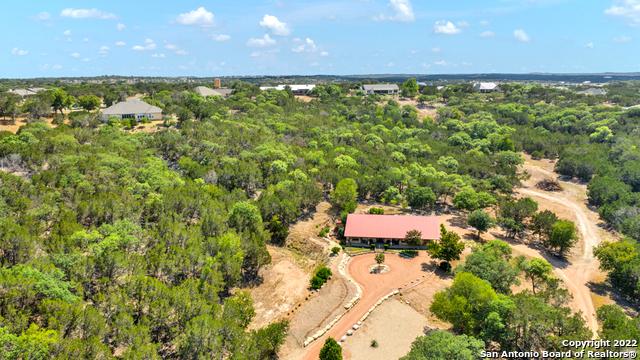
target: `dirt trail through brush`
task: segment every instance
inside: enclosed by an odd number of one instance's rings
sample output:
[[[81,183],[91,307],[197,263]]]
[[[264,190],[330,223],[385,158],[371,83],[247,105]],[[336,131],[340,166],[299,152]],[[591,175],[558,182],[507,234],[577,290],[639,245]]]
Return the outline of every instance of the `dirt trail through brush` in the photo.
[[[571,307],[576,311],[581,311],[587,325],[595,334],[598,329],[596,313],[589,284],[595,276],[599,274],[598,261],[594,256],[593,250],[602,240],[614,238],[612,234],[606,232],[598,227],[598,214],[587,207],[586,202],[586,194],[587,190],[585,185],[559,180],[563,190],[556,192],[546,192],[535,188],[535,184],[542,179],[555,179],[559,176],[552,171],[553,167],[553,162],[535,161],[527,157],[524,168],[532,176],[524,183],[524,187],[517,190],[519,194],[533,198],[539,202],[541,209],[550,208],[557,212],[561,218],[567,218],[575,221],[580,234],[580,239],[576,247],[576,251],[569,255],[568,262],[549,256],[544,256],[554,266],[556,275],[562,280],[573,297]],[[528,256],[544,257],[540,251],[523,244],[513,246],[516,251]]]

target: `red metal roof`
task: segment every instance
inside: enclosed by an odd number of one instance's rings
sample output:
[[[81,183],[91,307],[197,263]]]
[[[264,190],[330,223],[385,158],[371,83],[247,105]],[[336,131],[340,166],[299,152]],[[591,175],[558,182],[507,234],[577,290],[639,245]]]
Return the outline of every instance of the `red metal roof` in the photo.
[[[397,215],[348,214],[344,236],[349,237],[376,238],[404,239],[408,231],[413,230],[417,230],[421,231],[423,240],[431,240],[438,239],[440,235],[440,219],[436,216],[419,216]]]

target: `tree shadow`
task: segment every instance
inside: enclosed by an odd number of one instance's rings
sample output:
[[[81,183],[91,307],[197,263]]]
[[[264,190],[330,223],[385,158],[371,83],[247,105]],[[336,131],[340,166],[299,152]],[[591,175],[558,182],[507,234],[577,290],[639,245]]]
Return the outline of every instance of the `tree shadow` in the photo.
[[[594,293],[600,296],[607,297],[611,299],[618,305],[624,308],[627,313],[634,313],[630,316],[637,316],[640,311],[640,301],[634,302],[625,297],[617,291],[611,285],[608,281],[598,283],[591,281],[587,283],[588,288]]]
[[[491,233],[497,239],[505,242],[511,245],[524,245],[531,249],[536,251],[555,268],[566,269],[571,263],[567,259],[554,254],[550,252],[539,243],[537,242],[525,242],[520,239],[511,238],[497,233]]]
[[[446,271],[440,268],[438,262],[434,260],[430,260],[432,261],[421,263],[421,270],[424,272],[428,272],[433,273],[437,276],[442,279],[450,279],[453,277],[453,273],[450,271]]]

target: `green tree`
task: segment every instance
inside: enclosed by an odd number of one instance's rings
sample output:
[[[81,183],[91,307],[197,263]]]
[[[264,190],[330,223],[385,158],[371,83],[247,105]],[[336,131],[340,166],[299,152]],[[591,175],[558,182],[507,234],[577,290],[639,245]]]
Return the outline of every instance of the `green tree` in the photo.
[[[548,210],[544,210],[533,215],[531,222],[530,227],[533,233],[538,236],[538,238],[544,242],[548,241],[551,235],[552,229],[554,224],[559,220],[556,214]]]
[[[378,265],[378,270],[382,264],[383,264],[385,260],[385,256],[384,253],[379,253],[375,255],[375,260]]]
[[[430,331],[426,336],[420,336],[413,341],[410,352],[400,360],[422,360],[426,359],[433,360],[474,360],[480,358],[480,354],[485,348],[484,342],[471,336],[463,335],[454,335],[447,331],[439,330]]]
[[[27,330],[22,334],[18,336],[10,333],[4,328],[0,326],[0,349],[2,359],[14,360],[25,359],[41,360],[50,359],[52,355],[51,350],[59,341],[59,336],[57,332],[53,330],[40,329],[37,325],[31,324]]]
[[[415,78],[410,78],[405,81],[401,86],[401,92],[403,97],[407,97],[411,98],[415,97],[418,93],[419,89],[419,87]]]
[[[489,214],[482,210],[479,209],[472,212],[468,215],[467,222],[470,226],[474,227],[477,231],[477,238],[480,239],[482,233],[488,231],[494,224],[494,220]]]
[[[408,205],[415,209],[423,209],[432,207],[436,201],[436,196],[432,189],[427,187],[422,187],[418,186],[409,188],[407,192]]]
[[[614,286],[618,288],[628,297],[632,299],[640,298],[640,246],[635,242],[629,239],[616,242],[604,242],[597,246],[594,253],[600,262],[600,269],[608,272],[608,279]]]
[[[456,273],[461,272],[466,272],[471,273],[480,278],[489,282],[496,291],[505,294],[511,293],[511,286],[515,285],[519,283],[518,278],[520,270],[513,261],[511,247],[505,242],[498,240],[491,240],[486,244],[474,250],[456,270]]]
[[[331,194],[331,200],[341,211],[349,213],[353,212],[356,208],[357,204],[356,202],[357,198],[357,191],[358,187],[354,179],[346,178],[341,180],[340,180]]]
[[[498,329],[504,326],[505,319],[512,307],[508,298],[503,295],[498,295],[487,281],[481,279],[470,273],[460,272],[455,277],[451,287],[436,294],[429,310],[440,319],[451,323],[455,332],[474,336],[481,335],[486,338],[490,338],[496,334],[491,333],[492,329]]]
[[[86,95],[78,97],[78,105],[87,111],[91,111],[96,109],[100,107],[101,102],[100,98],[94,95]]]
[[[57,88],[51,91],[51,100],[52,98],[51,106],[55,112],[59,112],[62,114],[64,109],[69,108],[73,103],[72,97],[68,95],[66,91],[60,88]]]
[[[552,249],[556,249],[561,256],[565,255],[567,251],[571,249],[576,243],[578,238],[577,231],[574,223],[567,220],[558,220],[552,227],[548,242],[545,244]]]
[[[618,305],[604,305],[597,309],[597,316],[601,326],[599,334],[602,339],[614,340],[625,339],[640,341],[640,317],[630,318]]]
[[[521,265],[523,271],[526,277],[530,279],[532,286],[532,290],[534,294],[540,289],[545,282],[547,282],[552,275],[553,268],[551,264],[547,261],[543,259],[538,258],[534,258],[529,260],[524,261]]]
[[[432,258],[442,260],[441,266],[445,269],[450,269],[451,267],[450,262],[459,259],[461,254],[465,247],[458,234],[452,231],[447,231],[442,223],[440,226],[440,239],[430,243],[426,250]]]
[[[343,356],[342,355],[342,348],[333,338],[329,337],[326,340],[320,352],[319,357],[320,360],[342,360]]]

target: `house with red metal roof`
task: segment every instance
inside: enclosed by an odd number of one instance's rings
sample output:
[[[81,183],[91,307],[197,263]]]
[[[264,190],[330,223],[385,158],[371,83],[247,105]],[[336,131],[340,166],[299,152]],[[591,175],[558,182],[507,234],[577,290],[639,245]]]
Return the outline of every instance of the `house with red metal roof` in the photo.
[[[424,244],[430,241],[439,239],[440,235],[440,218],[436,216],[392,215],[354,214],[348,214],[344,234],[349,245],[356,246],[368,246],[372,244],[387,244],[391,247],[413,247],[405,242],[406,233],[413,230],[419,230]]]

